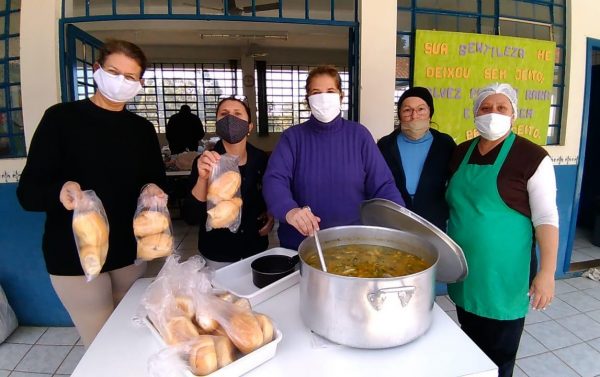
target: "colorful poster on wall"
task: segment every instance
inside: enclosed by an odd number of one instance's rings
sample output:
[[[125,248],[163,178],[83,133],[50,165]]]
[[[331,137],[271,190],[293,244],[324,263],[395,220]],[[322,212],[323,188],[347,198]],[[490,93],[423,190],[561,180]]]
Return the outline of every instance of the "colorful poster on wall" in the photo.
[[[548,127],[552,92],[555,55],[555,42],[521,38],[478,34],[421,30],[417,30],[416,35],[414,69],[414,85],[428,88],[434,97],[435,111],[433,121],[438,124],[440,130],[453,136],[458,143],[478,136],[473,119],[473,101],[480,89],[493,82],[508,82],[518,91],[518,116],[513,125],[514,132],[540,145],[545,145]]]

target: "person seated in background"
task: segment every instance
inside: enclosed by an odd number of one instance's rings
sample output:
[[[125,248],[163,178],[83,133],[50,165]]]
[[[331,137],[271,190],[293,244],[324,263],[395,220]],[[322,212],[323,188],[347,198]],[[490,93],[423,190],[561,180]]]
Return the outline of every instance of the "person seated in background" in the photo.
[[[205,133],[202,123],[198,116],[192,113],[189,105],[182,105],[179,112],[171,116],[168,121],[166,127],[166,135],[169,145],[170,152],[173,154],[178,154],[186,151],[197,151],[199,141],[204,137]]]
[[[374,141],[373,137],[367,128],[360,124],[342,118],[341,107],[343,97],[340,74],[333,66],[320,66],[311,70],[306,80],[306,98],[312,114],[309,120],[284,131],[270,158],[264,180],[263,190],[268,209],[280,222],[278,233],[281,247],[297,249],[302,240],[320,229],[360,223],[360,206],[363,201],[374,198],[384,198],[403,205],[404,201],[394,183],[393,177]]]
[[[449,174],[448,163],[456,146],[451,136],[430,128],[434,109],[433,99],[428,89],[421,87],[413,87],[404,92],[398,101],[397,108],[400,125],[392,132],[379,140],[377,144],[393,174],[396,184],[408,208],[431,222],[439,228],[445,231],[448,218],[448,206],[445,199],[445,193]]]
[[[183,218],[190,225],[199,224],[198,251],[206,260],[208,266],[217,269],[231,263],[258,253],[267,249],[269,243],[268,234],[273,227],[273,217],[267,214],[262,192],[263,175],[267,164],[267,154],[249,143],[247,139],[254,127],[249,106],[241,100],[234,97],[221,99],[217,107],[216,124],[216,133],[221,139],[212,150],[206,150],[193,163],[189,181],[189,190],[183,206]],[[242,177],[241,189],[242,205],[241,225],[235,234],[225,228],[206,231],[208,180],[221,155],[226,153],[238,156],[240,173]]]

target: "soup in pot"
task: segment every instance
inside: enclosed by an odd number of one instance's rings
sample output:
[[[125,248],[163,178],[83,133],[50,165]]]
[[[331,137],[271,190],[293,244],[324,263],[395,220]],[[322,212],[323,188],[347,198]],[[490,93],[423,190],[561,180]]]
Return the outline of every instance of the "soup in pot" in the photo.
[[[324,248],[323,251],[325,262],[327,266],[327,272],[344,276],[366,278],[386,278],[403,276],[423,271],[431,266],[423,259],[415,255],[392,248],[384,246],[355,244],[357,245],[346,245]],[[320,261],[316,252],[307,256],[305,262],[314,268],[321,269]]]

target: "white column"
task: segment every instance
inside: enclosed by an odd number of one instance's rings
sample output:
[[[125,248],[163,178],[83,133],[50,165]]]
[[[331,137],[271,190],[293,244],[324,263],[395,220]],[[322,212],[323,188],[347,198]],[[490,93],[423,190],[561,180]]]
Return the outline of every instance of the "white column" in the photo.
[[[397,0],[359,0],[360,39],[360,85],[359,89],[360,103],[360,122],[368,128],[376,140],[392,131],[394,126],[394,93],[395,85]]]
[[[20,53],[21,65],[21,83],[25,137],[28,150],[34,132],[45,110],[50,106],[60,101],[60,90],[58,21],[60,17],[61,0],[22,0],[21,5]]]

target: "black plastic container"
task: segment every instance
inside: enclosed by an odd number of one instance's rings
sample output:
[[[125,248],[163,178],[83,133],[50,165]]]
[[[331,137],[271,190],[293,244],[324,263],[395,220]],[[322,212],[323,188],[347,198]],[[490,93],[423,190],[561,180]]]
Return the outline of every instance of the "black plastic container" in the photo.
[[[268,255],[256,259],[251,263],[253,284],[258,288],[262,288],[294,272],[295,268],[299,261],[299,256],[297,255],[290,257],[283,255]]]

